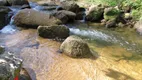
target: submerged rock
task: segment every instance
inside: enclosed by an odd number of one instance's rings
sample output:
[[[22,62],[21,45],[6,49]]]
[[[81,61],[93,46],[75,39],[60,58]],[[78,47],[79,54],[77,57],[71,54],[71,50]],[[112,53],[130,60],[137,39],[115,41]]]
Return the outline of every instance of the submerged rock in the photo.
[[[88,21],[100,21],[103,17],[104,7],[101,5],[93,5],[93,7],[92,5],[86,13],[86,18],[84,18]]]
[[[49,14],[37,11],[30,9],[25,9],[20,11],[15,15],[14,19],[14,23],[15,25],[29,28],[36,28],[40,25],[45,26],[49,26],[57,24],[61,24],[62,22],[60,20]]]
[[[72,35],[74,36],[70,36],[61,44],[60,49],[62,52],[71,57],[80,57],[91,53],[90,49],[89,48],[89,47],[86,42],[81,39],[80,37],[76,36]]]
[[[59,38],[64,39],[68,37],[69,35],[69,30],[66,26],[62,25],[54,25],[52,26],[39,26],[38,28],[38,32],[39,36],[46,38]]]
[[[75,20],[76,14],[70,11],[62,10],[56,12],[52,15],[54,16],[62,21],[63,23],[72,22]]]
[[[8,17],[8,13],[11,11],[8,7],[0,6],[0,29],[1,29],[9,23]]]
[[[8,53],[1,54],[0,57],[0,80],[14,80],[15,77],[19,77],[22,63],[22,60],[16,57],[11,53],[8,52]]]

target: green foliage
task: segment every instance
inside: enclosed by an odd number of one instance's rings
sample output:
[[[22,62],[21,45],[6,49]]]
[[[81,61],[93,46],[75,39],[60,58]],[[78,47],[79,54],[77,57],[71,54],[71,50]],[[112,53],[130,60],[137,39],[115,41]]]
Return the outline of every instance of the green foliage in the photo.
[[[101,4],[99,3],[104,4],[110,6],[119,6],[123,7],[130,6],[132,9],[131,13],[133,17],[134,20],[138,20],[142,19],[142,0],[86,0],[88,3],[88,1],[95,4]]]

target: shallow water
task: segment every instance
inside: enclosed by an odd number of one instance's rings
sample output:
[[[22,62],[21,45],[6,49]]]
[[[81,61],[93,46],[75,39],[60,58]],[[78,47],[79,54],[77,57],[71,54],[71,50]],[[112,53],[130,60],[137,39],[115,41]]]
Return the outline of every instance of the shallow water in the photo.
[[[142,52],[142,37],[135,33],[132,29],[126,28],[114,30],[111,30],[100,27],[90,23],[88,27],[87,24],[81,23],[80,24],[76,24],[71,26],[70,29],[71,34],[78,35],[82,37],[88,44],[90,48],[93,53],[93,55],[98,55],[97,59],[92,56],[91,56],[84,58],[79,59],[71,58],[63,54],[59,53],[57,53],[61,43],[56,41],[39,37],[37,33],[37,30],[33,29],[20,29],[17,27],[11,24],[7,25],[6,27],[1,30],[0,37],[0,45],[1,45],[5,46],[7,51],[14,52],[16,55],[24,60],[23,65],[26,68],[33,80],[142,80],[142,62],[142,56],[140,55]],[[84,26],[82,27],[77,27],[79,26]],[[35,7],[34,4],[33,7]]]

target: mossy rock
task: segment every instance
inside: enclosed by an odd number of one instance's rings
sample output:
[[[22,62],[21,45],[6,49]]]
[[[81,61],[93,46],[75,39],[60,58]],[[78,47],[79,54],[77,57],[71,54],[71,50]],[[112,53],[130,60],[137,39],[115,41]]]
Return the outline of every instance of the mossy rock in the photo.
[[[103,6],[95,5],[93,6],[91,6],[87,12],[86,15],[87,13],[86,18],[86,20],[89,21],[100,21],[102,19],[104,10]]]
[[[38,28],[38,32],[39,36],[43,37],[44,38],[58,38],[63,39],[68,37],[69,35],[69,30],[66,26],[62,25],[55,25],[51,26],[39,26]]]
[[[70,36],[61,44],[60,49],[62,52],[69,56],[74,58],[81,57],[82,57],[91,53],[89,47],[86,42],[82,39],[80,37],[76,36],[72,35],[74,36]]]
[[[111,7],[109,8],[105,8],[104,13],[104,19],[107,20],[114,20],[119,16],[120,12],[121,11],[115,8]]]

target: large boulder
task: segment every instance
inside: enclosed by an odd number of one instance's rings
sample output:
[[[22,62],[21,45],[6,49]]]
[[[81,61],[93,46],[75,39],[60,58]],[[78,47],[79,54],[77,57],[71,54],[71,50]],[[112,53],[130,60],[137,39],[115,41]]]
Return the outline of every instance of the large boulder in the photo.
[[[79,7],[75,2],[71,1],[64,1],[62,2],[61,2],[60,6],[65,10],[75,12],[73,13],[77,13],[79,11]]]
[[[138,21],[134,26],[134,27],[139,34],[142,35],[142,21]]]
[[[62,52],[71,57],[75,57],[73,58],[78,57],[82,57],[91,53],[91,52],[86,42],[81,39],[80,37],[76,36],[72,35],[74,36],[70,36],[61,44],[60,49]]]
[[[66,26],[62,25],[55,25],[53,26],[39,26],[38,28],[38,32],[39,36],[46,38],[53,38],[64,39],[68,37],[69,35],[69,30]]]
[[[101,5],[94,5],[90,7],[86,13],[86,18],[84,18],[88,21],[100,21],[103,17],[104,7]]]
[[[14,20],[14,24],[18,26],[26,27],[31,28],[36,28],[40,25],[44,26],[48,26],[56,24],[61,24],[62,22],[60,20],[49,14],[37,11],[30,9],[25,9],[20,11],[15,15]]]
[[[4,6],[8,5],[7,0],[0,0],[0,6]]]
[[[72,22],[75,20],[76,14],[70,11],[62,10],[60,11],[58,11],[53,14],[53,16],[54,16],[62,21],[63,23]]]
[[[19,5],[20,6],[25,5],[29,5],[29,4],[28,0],[7,0],[8,4],[11,6]]]
[[[0,80],[18,80],[15,78],[18,78],[20,74],[21,67],[22,63],[22,60],[18,58],[11,53],[8,52],[8,53],[1,54],[0,57]]]
[[[8,17],[8,13],[11,11],[8,7],[0,6],[0,29],[1,29],[9,23]]]
[[[110,8],[105,8],[104,13],[104,19],[107,20],[116,20],[120,13],[120,9],[119,11],[118,9],[113,7],[108,7]]]

